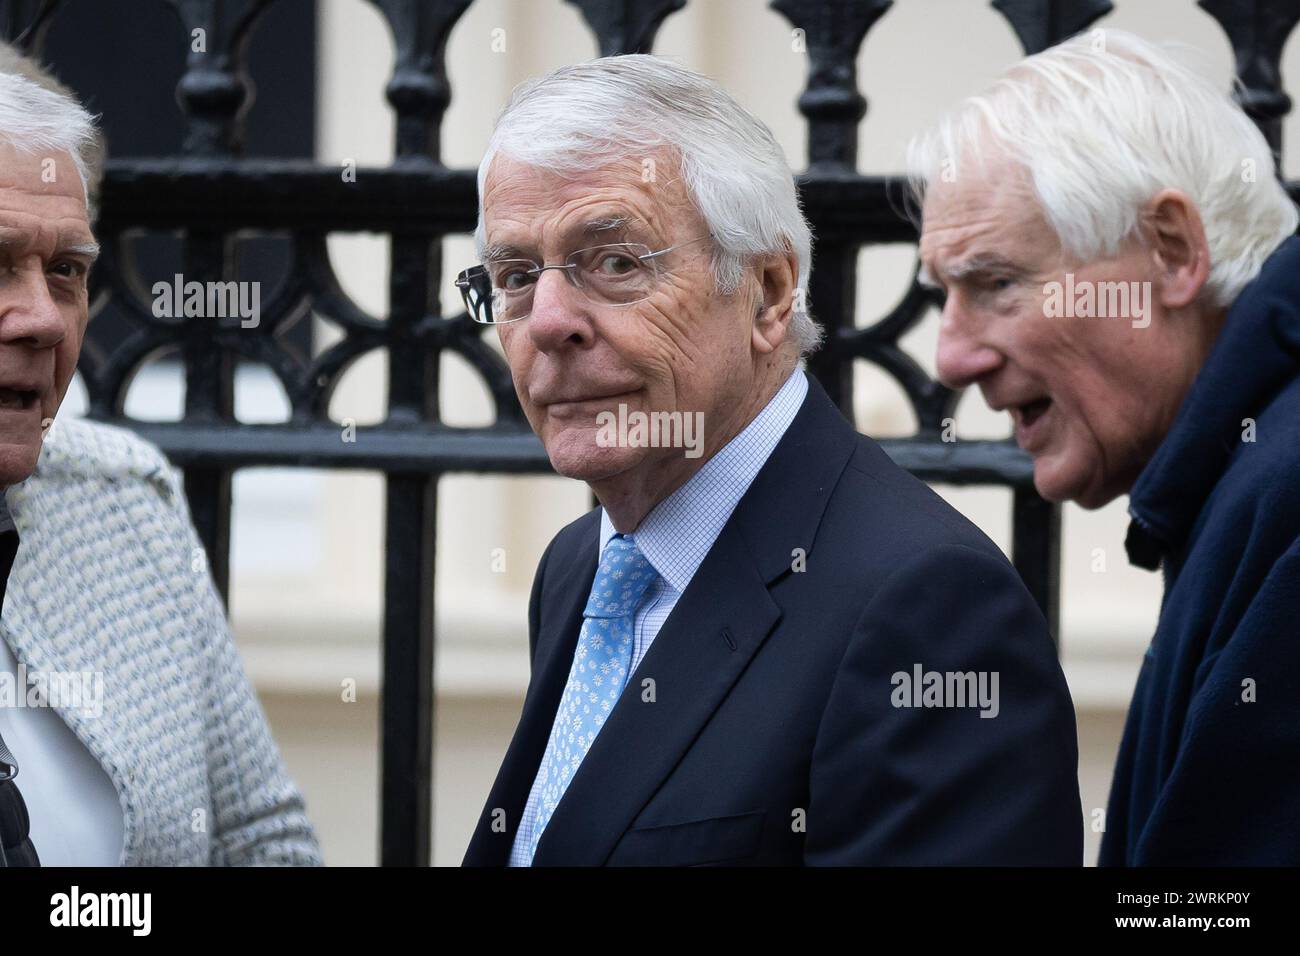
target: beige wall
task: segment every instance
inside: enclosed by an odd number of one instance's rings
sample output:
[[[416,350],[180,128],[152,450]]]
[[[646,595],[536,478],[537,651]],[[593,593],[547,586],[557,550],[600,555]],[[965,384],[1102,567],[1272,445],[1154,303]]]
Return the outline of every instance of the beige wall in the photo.
[[[382,539],[381,480],[374,475],[249,472],[237,483],[232,610],[238,638],[292,772],[303,787],[330,864],[372,864],[377,847],[377,688]],[[587,507],[586,488],[560,479],[457,476],[443,482],[439,503],[435,863],[458,864],[514,726],[527,678],[525,602],[533,568],[551,534]],[[1127,697],[1157,612],[1159,580],[1128,567],[1123,554],[1124,501],[1093,513],[1067,507],[1064,525],[1063,658],[1080,715],[1081,771],[1085,813],[1104,805]],[[1019,55],[1011,29],[988,5],[962,0],[899,0],[869,34],[859,61],[860,85],[871,106],[861,130],[861,170],[897,172],[906,137]],[[444,129],[445,160],[454,167],[476,167],[496,114],[514,83],[550,68],[596,55],[575,8],[558,0],[479,0],[458,25],[448,47],[454,97]],[[686,11],[668,18],[656,51],[713,76],[771,126],[796,169],[805,162],[804,130],[794,104],[805,80],[805,60],[791,49],[789,24],[758,0],[695,0]],[[375,8],[359,0],[322,3],[319,160],[382,166],[392,158],[392,123],[382,95],[392,64],[391,42]],[[1232,59],[1219,27],[1188,0],[1124,0],[1102,24],[1190,43],[1226,88]],[[375,315],[385,312],[386,240],[372,235],[332,238],[330,250],[344,287]],[[884,314],[904,288],[914,259],[909,247],[864,250],[858,312],[864,324]],[[864,368],[856,398],[859,422],[873,435],[907,435],[914,424],[901,391],[883,375]],[[371,356],[352,369],[331,406],[335,417],[371,423],[383,417],[384,360]],[[489,412],[486,397],[458,360],[449,357],[442,387],[447,416],[454,424],[483,424]],[[943,490],[1005,548],[1009,539],[1008,495],[998,490]],[[1009,425],[969,393],[959,409],[958,430],[963,437],[1005,437]],[[449,275],[472,261],[468,238],[448,239],[444,309],[458,307]],[[934,316],[904,343],[933,372]],[[496,546],[506,549],[506,573],[493,573],[489,557]],[[359,687],[358,702],[344,703],[339,688],[350,679]],[[492,52],[493,30],[505,30],[506,52]],[[1087,859],[1094,861],[1098,835],[1090,832]],[[1291,48],[1285,63],[1292,76],[1297,55]],[[1092,570],[1100,548],[1106,570]]]

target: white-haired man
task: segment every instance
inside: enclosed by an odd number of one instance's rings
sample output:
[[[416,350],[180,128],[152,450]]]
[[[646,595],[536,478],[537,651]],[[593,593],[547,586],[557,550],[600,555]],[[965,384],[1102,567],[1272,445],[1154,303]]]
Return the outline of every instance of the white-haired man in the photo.
[[[928,276],[947,291],[937,356],[940,377],[955,388],[978,383],[991,407],[1011,412],[1018,444],[1033,456],[1035,484],[1045,497],[1093,508],[1129,492],[1131,562],[1153,570],[1163,561],[1166,590],[1154,639],[1144,657],[1116,768],[1101,855],[1102,864],[1300,864],[1300,653],[1295,622],[1300,602],[1300,251],[1296,210],[1276,178],[1266,140],[1224,93],[1151,43],[1117,31],[1096,31],[1024,60],[914,143],[910,167],[923,202],[922,261]]]
[[[288,776],[233,645],[220,601],[202,562],[178,475],[158,450],[119,428],[55,418],[73,375],[88,317],[87,274],[98,252],[87,215],[88,187],[97,175],[98,137],[91,117],[52,79],[5,50],[0,76],[0,329],[0,593],[0,866],[320,864],[320,852],[300,794]]]
[[[466,865],[1080,864],[1082,841],[1073,711],[1044,619],[1006,558],[988,539],[847,422],[800,362],[820,337],[801,300],[811,265],[811,241],[786,159],[768,129],[710,80],[658,57],[630,54],[563,68],[515,90],[480,166],[479,250],[484,263],[459,277],[471,313],[496,325],[523,409],[558,473],[588,482],[602,505],[560,531],[541,558],[530,602],[532,677],[517,729],[466,854]]]

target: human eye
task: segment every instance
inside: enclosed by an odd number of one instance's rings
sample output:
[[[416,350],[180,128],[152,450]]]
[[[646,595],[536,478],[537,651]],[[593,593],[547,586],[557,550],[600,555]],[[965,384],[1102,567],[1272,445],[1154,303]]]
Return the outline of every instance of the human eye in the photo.
[[[1002,273],[984,273],[970,277],[970,286],[979,294],[989,296],[997,296],[1013,289],[1016,285],[1015,277]]]
[[[89,268],[85,263],[74,259],[60,259],[52,262],[49,271],[59,277],[74,280],[83,278],[88,274]]]
[[[630,254],[618,252],[611,252],[600,259],[599,268],[607,274],[619,275],[634,271],[640,268],[641,264],[640,260]]]
[[[622,277],[637,273],[644,267],[644,263],[629,249],[621,247],[593,249],[583,265],[584,270],[606,279]]]
[[[535,281],[536,277],[530,273],[535,267],[532,263],[523,260],[499,262],[493,265],[491,271],[493,287],[509,292],[515,292],[525,289]]]

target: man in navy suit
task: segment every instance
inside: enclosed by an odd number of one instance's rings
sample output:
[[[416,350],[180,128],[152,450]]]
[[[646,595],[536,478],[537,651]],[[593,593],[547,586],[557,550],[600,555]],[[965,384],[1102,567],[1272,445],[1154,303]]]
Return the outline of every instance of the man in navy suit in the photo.
[[[666,60],[636,54],[563,68],[514,92],[480,168],[479,265],[457,279],[473,317],[496,325],[524,411],[558,473],[588,482],[602,505],[561,530],[541,558],[528,608],[532,677],[518,726],[465,857],[465,865],[688,865],[1015,864],[1079,865],[1083,853],[1073,708],[1044,619],[1005,556],[982,533],[852,427],[802,366],[821,334],[805,308],[811,239],[785,158],[767,128],[713,83]]]

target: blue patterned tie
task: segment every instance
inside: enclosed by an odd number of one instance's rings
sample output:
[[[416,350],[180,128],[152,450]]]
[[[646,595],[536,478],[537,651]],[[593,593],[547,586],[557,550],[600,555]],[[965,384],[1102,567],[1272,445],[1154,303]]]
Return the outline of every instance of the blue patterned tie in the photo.
[[[647,588],[658,578],[658,574],[636,546],[632,536],[617,535],[610,539],[602,554],[587,603],[571,670],[558,708],[544,759],[541,797],[532,834],[529,856],[534,857],[542,834],[578,768],[619,697],[628,678],[633,646],[633,624],[635,611]]]

